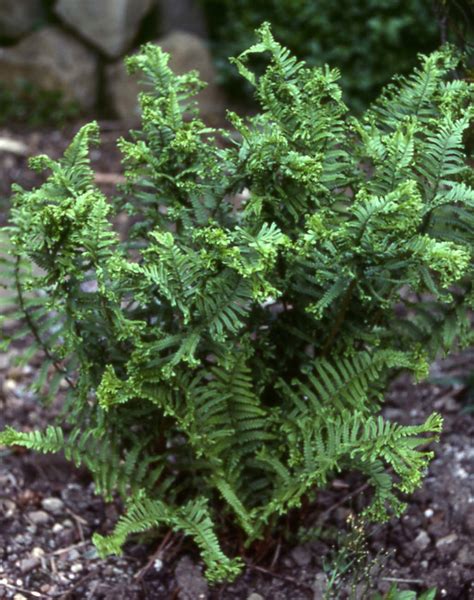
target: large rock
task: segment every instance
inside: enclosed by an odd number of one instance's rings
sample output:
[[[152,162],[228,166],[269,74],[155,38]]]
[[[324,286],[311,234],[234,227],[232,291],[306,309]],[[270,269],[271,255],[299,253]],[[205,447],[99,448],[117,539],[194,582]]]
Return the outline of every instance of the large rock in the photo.
[[[42,0],[0,0],[0,37],[14,40],[31,31],[36,24],[41,21],[43,15]]]
[[[73,37],[63,32],[59,28],[51,26],[31,34],[14,46],[0,49],[0,86],[13,86],[20,81],[26,81],[41,90],[62,92],[64,100],[77,102],[83,109],[91,108],[96,103],[97,89],[97,60],[94,54]]]
[[[141,20],[151,7],[152,0],[59,0],[56,6],[56,12],[61,19],[108,56],[114,58],[125,52],[137,33]]]
[[[159,31],[160,35],[166,35],[175,30],[185,31],[203,37],[207,37],[207,30],[205,18],[203,13],[202,4],[199,0],[157,0],[159,11]]]
[[[209,50],[205,42],[197,36],[186,32],[176,31],[155,42],[171,55],[169,66],[178,74],[182,74],[194,69],[198,71],[201,79],[207,83],[207,87],[197,95],[201,116],[206,123],[216,126],[222,122],[225,112],[222,94],[216,83],[216,75]],[[141,88],[139,84],[140,74],[131,77],[127,73],[122,60],[107,68],[107,85],[109,97],[116,113],[123,121],[130,125],[136,124],[139,120],[139,109],[137,101],[137,95]]]

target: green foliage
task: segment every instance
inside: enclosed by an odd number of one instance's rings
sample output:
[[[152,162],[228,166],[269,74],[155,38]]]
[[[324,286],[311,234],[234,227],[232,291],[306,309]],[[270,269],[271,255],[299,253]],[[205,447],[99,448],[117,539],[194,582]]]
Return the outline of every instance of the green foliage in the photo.
[[[440,42],[433,0],[345,0],[338,2],[327,0],[201,0],[207,16],[218,68],[224,83],[231,86],[233,95],[242,91],[242,85],[235,72],[229,65],[227,57],[240,53],[252,43],[254,29],[264,21],[270,21],[275,34],[298,58],[306,60],[312,67],[327,64],[340,68],[344,74],[343,89],[350,106],[360,111],[372,100],[395,73],[407,73],[415,66],[417,52],[431,52]],[[263,66],[263,62],[259,60],[258,65]]]
[[[37,157],[31,167],[51,173],[43,185],[29,192],[16,187],[9,227],[3,230],[1,277],[11,296],[7,323],[15,318],[25,323],[12,337],[33,336],[25,361],[41,351],[45,360],[36,387],[54,394],[63,379],[69,388],[61,421],[43,432],[17,432],[9,428],[0,434],[0,443],[21,445],[41,452],[65,451],[67,457],[90,468],[98,490],[108,498],[117,490],[128,506],[110,537],[95,536],[101,553],[118,552],[128,536],[153,528],[171,527],[194,538],[213,580],[234,577],[241,565],[237,549],[223,534],[234,523],[243,530],[247,545],[264,536],[288,510],[297,508],[340,471],[355,470],[364,474],[374,490],[364,515],[378,520],[403,509],[403,495],[418,487],[432,453],[420,447],[438,436],[442,419],[434,414],[422,425],[402,426],[377,416],[388,381],[403,369],[423,378],[434,355],[469,341],[474,221],[473,171],[466,164],[461,137],[473,116],[471,84],[450,78],[459,59],[449,46],[421,60],[421,66],[407,79],[398,79],[362,119],[348,118],[335,70],[308,67],[275,41],[268,26],[260,28],[258,42],[234,61],[240,72],[254,87],[261,113],[247,119],[229,114],[235,133],[207,128],[198,116],[193,96],[201,85],[193,73],[175,76],[167,66],[168,56],[151,44],[129,61],[129,68],[144,72],[151,91],[141,94],[142,129],[121,142],[127,183],[122,197],[111,206],[95,185],[87,152],[98,140],[97,124],[83,126],[61,160]],[[131,227],[124,240],[113,229],[113,214],[125,208],[131,217]],[[264,74],[258,77],[247,64],[254,54],[269,61]]]
[[[377,594],[372,600],[435,600],[436,596],[436,589],[432,588],[418,595],[415,591],[399,590],[396,584],[392,584],[390,590],[383,596]]]

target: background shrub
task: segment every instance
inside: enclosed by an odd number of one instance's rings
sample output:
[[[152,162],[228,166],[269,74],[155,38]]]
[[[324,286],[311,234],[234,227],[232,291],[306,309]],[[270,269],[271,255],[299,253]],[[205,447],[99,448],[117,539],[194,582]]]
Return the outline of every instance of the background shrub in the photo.
[[[299,58],[306,60],[311,66],[327,64],[340,68],[344,75],[342,86],[346,101],[358,112],[370,102],[395,73],[405,74],[415,66],[418,52],[430,52],[438,46],[440,39],[433,3],[429,0],[343,0],[336,2],[329,0],[202,0],[207,14],[214,50],[222,81],[232,89],[233,94],[250,94],[249,86],[244,87],[228,60],[228,56],[236,56],[252,43],[255,29],[264,21],[270,21],[277,38]]]

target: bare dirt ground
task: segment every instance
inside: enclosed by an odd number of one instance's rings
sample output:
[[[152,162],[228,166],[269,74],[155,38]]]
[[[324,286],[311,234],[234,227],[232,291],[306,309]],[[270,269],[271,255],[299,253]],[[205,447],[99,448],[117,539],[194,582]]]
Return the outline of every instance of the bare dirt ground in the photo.
[[[403,589],[421,591],[436,585],[439,599],[474,600],[474,412],[466,412],[468,389],[462,383],[414,385],[405,377],[393,384],[384,409],[385,416],[402,423],[419,423],[435,409],[445,417],[444,431],[422,488],[409,498],[406,514],[383,525],[368,525],[363,536],[349,525],[368,492],[361,481],[348,474],[340,475],[328,490],[321,492],[304,521],[289,518],[287,539],[275,540],[269,553],[248,552],[246,572],[233,584],[209,588],[202,576],[202,568],[192,544],[176,536],[133,540],[127,545],[123,556],[99,559],[91,541],[93,531],[109,532],[121,511],[118,502],[106,504],[96,496],[88,473],[67,463],[62,457],[39,456],[20,449],[0,449],[0,598],[46,598],[106,600],[171,599],[208,599],[277,600],[322,599],[328,571],[342,573],[333,598],[345,598],[353,587],[358,598],[370,600],[373,589],[385,592],[394,581]],[[19,347],[0,356],[0,429],[9,424],[27,431],[51,423],[60,408],[61,398],[51,407],[45,408],[27,388],[37,364],[23,368],[15,367],[15,357],[23,350]],[[0,135],[24,143],[23,152],[0,152],[0,224],[4,224],[12,181],[29,188],[39,182],[38,176],[26,170],[26,156],[44,152],[58,157],[78,125],[59,131],[24,132],[0,130]],[[108,194],[120,173],[119,157],[114,145],[119,129],[114,122],[103,123],[103,147],[93,151],[94,166],[99,173],[99,183]],[[472,350],[434,366],[433,377],[469,375],[474,363]],[[356,556],[360,561],[343,575],[346,566]],[[355,551],[347,557],[344,553],[350,540]]]

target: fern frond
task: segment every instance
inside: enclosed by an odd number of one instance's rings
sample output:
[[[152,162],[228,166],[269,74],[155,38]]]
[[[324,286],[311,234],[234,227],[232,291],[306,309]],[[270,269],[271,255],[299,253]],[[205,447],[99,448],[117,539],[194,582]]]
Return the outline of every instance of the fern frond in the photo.
[[[407,116],[415,116],[420,122],[427,123],[439,115],[439,110],[436,104],[436,95],[443,82],[443,78],[456,67],[461,57],[452,47],[445,45],[444,47],[428,56],[422,56],[422,66],[414,71],[408,78],[396,78],[394,83],[387,87],[381,97],[375,104],[372,110],[368,114],[370,119],[373,114],[386,129],[391,130],[397,129],[398,125]]]
[[[205,385],[194,390],[195,397],[196,415],[198,426],[209,438],[213,444],[211,452],[225,460],[224,464],[237,462],[246,454],[252,453],[267,438],[265,417],[266,413],[254,392],[250,369],[247,365],[245,354],[241,351],[233,359],[228,367],[215,366],[210,369],[211,380]]]
[[[208,510],[206,501],[203,497],[190,502],[178,509],[167,506],[163,501],[148,498],[142,493],[130,500],[126,514],[120,518],[113,533],[108,538],[98,534],[94,534],[94,542],[102,556],[109,554],[119,554],[125,541],[131,534],[145,531],[155,527],[163,526],[172,527],[192,537],[200,548],[203,559],[207,567],[207,577],[212,581],[235,578],[241,568],[241,562],[237,559],[232,560],[225,556],[220,548]]]
[[[305,369],[304,377],[292,381],[290,387],[284,380],[279,380],[278,387],[282,394],[287,395],[287,400],[295,414],[304,414],[310,409],[316,414],[323,414],[327,411],[337,410],[341,411],[348,408],[365,411],[369,408],[368,400],[377,396],[373,384],[381,380],[383,371],[395,368],[409,368],[413,366],[413,359],[409,355],[394,351],[385,351],[381,350],[372,354],[361,352],[347,358],[339,357],[335,360],[317,359]]]

